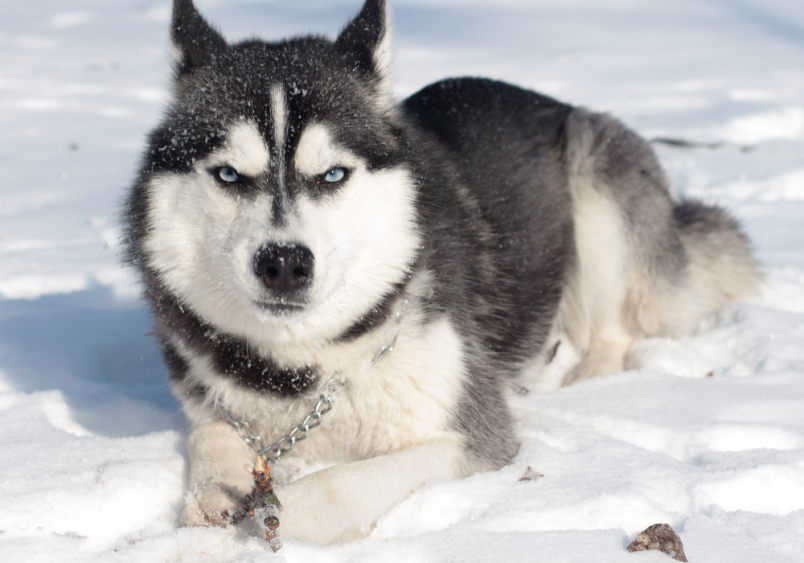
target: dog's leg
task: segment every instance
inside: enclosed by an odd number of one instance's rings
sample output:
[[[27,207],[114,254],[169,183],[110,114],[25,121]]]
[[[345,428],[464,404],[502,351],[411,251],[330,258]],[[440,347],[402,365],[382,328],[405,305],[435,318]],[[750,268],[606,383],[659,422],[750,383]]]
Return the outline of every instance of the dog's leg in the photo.
[[[369,534],[380,517],[396,504],[430,480],[459,478],[468,474],[466,459],[459,440],[444,440],[420,445],[398,452],[321,470],[286,486],[275,488],[283,507],[281,523],[284,536],[327,544],[356,540]],[[226,422],[211,422],[194,427],[188,440],[188,449],[191,462],[189,499],[183,514],[184,524],[192,526],[227,525],[229,516],[253,487],[252,469],[255,461],[255,455]]]
[[[255,462],[256,456],[228,423],[221,421],[204,423],[193,428],[188,439],[188,450],[190,461],[190,470],[188,502],[183,514],[184,524],[192,526],[226,526],[230,514],[239,507],[241,500],[253,489],[253,478],[251,472]]]
[[[626,352],[634,338],[623,322],[623,310],[627,297],[626,291],[631,249],[626,223],[621,208],[610,190],[589,171],[582,170],[570,178],[570,188],[573,202],[576,254],[576,262],[571,270],[559,316],[558,323],[582,355],[581,361],[565,376],[564,385],[598,375],[622,371]]]
[[[365,460],[333,467],[314,473],[284,487],[275,489],[283,507],[281,523],[284,536],[326,544],[339,543],[359,539],[369,534],[380,517],[394,506],[428,481],[436,479],[452,479],[462,477],[468,473],[463,450],[458,440],[444,440],[420,445],[401,451]]]
[[[575,225],[576,260],[562,304],[559,323],[585,356],[566,378],[565,384],[602,373],[616,372],[635,365],[635,358],[627,353],[631,343],[638,338],[661,335],[678,336],[692,332],[702,319],[730,300],[742,299],[753,292],[761,278],[760,270],[738,225],[721,209],[695,202],[674,203],[670,196],[667,180],[649,144],[612,118],[577,109],[567,119],[567,162]]]
[[[619,372],[625,370],[625,359],[633,340],[628,338],[607,339],[598,337],[593,341],[589,350],[584,358],[568,373],[563,382],[564,386],[598,375]]]

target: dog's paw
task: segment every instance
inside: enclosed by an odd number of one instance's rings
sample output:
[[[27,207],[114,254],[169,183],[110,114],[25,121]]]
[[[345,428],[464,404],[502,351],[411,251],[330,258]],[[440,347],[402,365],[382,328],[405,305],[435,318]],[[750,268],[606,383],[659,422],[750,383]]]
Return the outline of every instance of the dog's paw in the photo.
[[[241,491],[235,488],[213,482],[200,485],[188,493],[186,499],[186,505],[182,515],[182,524],[191,527],[207,527],[214,526],[227,527],[232,516],[242,505],[244,498],[249,491]]]
[[[627,345],[617,343],[613,343],[608,346],[599,348],[588,353],[564,378],[563,385],[567,385],[585,380],[596,376],[620,372],[625,369],[624,360],[625,354],[628,349]]]

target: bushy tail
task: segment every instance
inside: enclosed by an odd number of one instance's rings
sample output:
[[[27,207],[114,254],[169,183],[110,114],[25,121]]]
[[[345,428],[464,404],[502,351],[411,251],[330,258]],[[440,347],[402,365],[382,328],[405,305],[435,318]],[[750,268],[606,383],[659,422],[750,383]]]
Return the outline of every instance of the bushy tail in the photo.
[[[738,223],[723,209],[696,201],[683,200],[674,207],[673,217],[689,259],[687,289],[701,317],[710,314],[727,302],[743,300],[756,292],[763,277],[761,269],[752,252],[747,238],[742,232]]]

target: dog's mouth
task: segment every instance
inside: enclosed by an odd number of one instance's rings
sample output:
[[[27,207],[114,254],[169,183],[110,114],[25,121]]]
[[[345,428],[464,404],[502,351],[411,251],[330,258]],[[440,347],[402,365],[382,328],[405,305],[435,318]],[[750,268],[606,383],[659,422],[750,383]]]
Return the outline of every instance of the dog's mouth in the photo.
[[[306,307],[305,303],[291,302],[267,301],[256,301],[255,304],[260,308],[277,316],[291,316],[297,313],[304,311]]]

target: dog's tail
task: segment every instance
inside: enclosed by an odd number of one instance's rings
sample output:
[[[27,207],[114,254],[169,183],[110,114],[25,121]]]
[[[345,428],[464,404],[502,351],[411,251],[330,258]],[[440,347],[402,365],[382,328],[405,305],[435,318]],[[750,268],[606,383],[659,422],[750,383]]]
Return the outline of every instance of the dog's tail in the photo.
[[[689,260],[683,293],[692,301],[687,304],[698,309],[698,318],[712,313],[726,302],[743,300],[756,292],[763,278],[762,270],[754,257],[748,240],[741,230],[739,224],[722,208],[691,200],[682,200],[673,208],[673,219]]]

